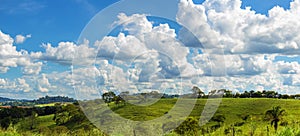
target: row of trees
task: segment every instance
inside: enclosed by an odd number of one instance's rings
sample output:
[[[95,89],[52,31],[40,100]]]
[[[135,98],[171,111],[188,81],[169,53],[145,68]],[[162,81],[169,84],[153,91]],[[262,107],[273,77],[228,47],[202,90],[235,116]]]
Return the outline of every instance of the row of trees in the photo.
[[[213,90],[211,91],[207,94],[198,87],[194,86],[191,90],[192,94],[185,94],[181,95],[177,94],[161,94],[155,91],[149,92],[150,93],[131,94],[130,96],[129,92],[123,92],[119,94],[121,95],[116,95],[115,93],[110,91],[105,93],[102,95],[102,99],[107,103],[113,102],[120,103],[124,102],[124,98],[138,99],[157,98],[177,98],[183,96],[181,97],[200,98],[206,98],[217,95],[221,96],[225,98],[272,98],[287,99],[291,99],[300,98],[300,94],[295,95],[281,94],[277,93],[279,92],[263,90],[264,91],[255,91],[253,90],[249,91],[245,91],[242,93],[238,92],[234,92],[230,90],[223,89],[217,90]]]
[[[217,94],[223,94],[223,97],[228,98],[276,98],[289,99],[300,98],[300,94],[294,95],[282,94],[277,93],[279,92],[271,91],[264,90],[262,91],[255,91],[253,90],[249,91],[245,91],[242,93],[238,92],[234,92],[230,90],[222,89],[218,90],[214,90],[210,91],[207,95],[199,88],[196,86],[195,85],[192,89],[193,94],[196,95],[197,95],[198,98],[206,98],[210,95]]]
[[[65,96],[44,96],[46,97],[42,97],[34,100],[21,100],[5,98],[0,97],[0,105],[3,106],[33,106],[37,104],[45,104],[59,102],[72,102],[70,103],[76,102],[76,100],[72,98]]]
[[[76,102],[76,100],[72,98],[66,97],[68,96],[44,96],[46,97],[42,97],[35,100],[31,101],[32,102],[35,104],[44,104],[58,102],[72,102],[70,103]]]
[[[109,106],[109,103],[114,102],[115,102],[116,106],[117,105],[121,103],[124,103],[125,105],[125,101],[120,95],[116,95],[114,92],[110,91],[102,94],[102,98],[106,104],[107,102]]]

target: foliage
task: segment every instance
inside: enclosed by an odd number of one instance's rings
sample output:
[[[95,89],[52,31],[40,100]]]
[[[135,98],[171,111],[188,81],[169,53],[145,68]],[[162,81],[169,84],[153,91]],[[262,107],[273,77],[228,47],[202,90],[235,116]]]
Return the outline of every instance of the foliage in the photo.
[[[49,103],[62,102],[76,102],[76,100],[75,100],[72,98],[71,98],[64,96],[52,96],[54,97],[48,96],[44,96],[46,97],[42,97],[36,100],[34,100],[32,101],[36,104],[45,104]]]
[[[110,91],[102,94],[102,99],[103,99],[105,103],[109,103],[113,101],[113,100],[116,96],[116,94],[114,92]]]
[[[85,120],[86,120],[86,118],[84,114],[80,109],[80,107],[73,104],[66,104],[68,105],[64,106],[58,110],[55,114],[54,118],[53,119],[56,123],[57,125],[61,125],[65,124],[69,122],[77,122],[75,123],[79,124]]]
[[[285,110],[282,110],[280,106],[275,106],[277,107],[274,107],[270,110],[266,111],[266,120],[270,120],[271,122],[271,126],[274,126],[275,131],[277,131],[278,127],[279,120],[280,121],[282,120],[282,116],[284,116]]]
[[[192,117],[189,117],[179,125],[174,131],[178,134],[182,135],[197,134],[199,130],[200,126],[199,128],[198,120],[197,119]]]

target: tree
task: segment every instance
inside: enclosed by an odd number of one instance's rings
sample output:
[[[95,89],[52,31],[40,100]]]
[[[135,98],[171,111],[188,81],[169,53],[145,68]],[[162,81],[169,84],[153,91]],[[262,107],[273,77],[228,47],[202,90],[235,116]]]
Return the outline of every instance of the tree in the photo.
[[[263,97],[262,96],[262,92],[258,91],[256,93],[255,91],[253,95],[252,93],[252,97],[257,98]]]
[[[267,111],[266,110],[265,116],[266,114],[266,119],[271,121],[271,126],[275,125],[274,126],[275,132],[277,131],[279,121],[283,118],[281,117],[284,116],[285,110],[281,109],[281,107],[279,106],[275,106],[277,107],[274,107],[271,109]]]
[[[0,121],[0,124],[3,129],[7,129],[11,123],[11,119],[12,121],[11,117],[4,117],[6,118],[2,118]]]
[[[252,98],[254,93],[256,92],[253,90],[251,90],[250,93],[250,98]]]
[[[69,105],[64,106],[60,109],[58,110],[54,116],[53,120],[55,121],[57,125],[62,125],[66,123],[71,120],[72,120],[72,116],[73,118],[75,114],[76,115],[79,110],[77,106],[76,108],[76,106],[72,104],[67,104]]]
[[[192,117],[190,117],[186,118],[174,131],[178,134],[183,135],[197,135],[198,132],[200,128],[198,122],[198,120],[197,119]]]
[[[250,93],[248,91],[244,91],[246,92],[242,93],[240,97],[243,98],[249,98],[250,97]]]
[[[240,98],[241,94],[238,92],[236,92],[234,96],[234,98]]]
[[[222,90],[224,91],[224,97],[228,98],[233,97],[232,91],[228,90],[224,90],[226,89]]]
[[[34,111],[32,111],[30,118],[31,119],[30,130],[32,130],[34,126],[36,118],[38,117],[38,114]]]
[[[114,92],[110,91],[108,92],[107,92],[103,94],[102,95],[102,99],[103,99],[105,103],[109,103],[112,102],[116,95]]]

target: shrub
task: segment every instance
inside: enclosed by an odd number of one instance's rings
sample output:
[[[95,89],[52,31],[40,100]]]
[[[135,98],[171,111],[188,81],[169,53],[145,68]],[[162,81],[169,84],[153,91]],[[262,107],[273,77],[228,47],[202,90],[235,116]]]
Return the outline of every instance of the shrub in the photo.
[[[52,133],[53,131],[53,135],[58,135],[65,134],[65,135],[69,134],[69,129],[65,126],[56,126],[55,128],[54,126]]]
[[[198,122],[198,120],[192,117],[189,117],[183,122],[174,130],[177,134],[184,135],[197,134],[200,128]]]

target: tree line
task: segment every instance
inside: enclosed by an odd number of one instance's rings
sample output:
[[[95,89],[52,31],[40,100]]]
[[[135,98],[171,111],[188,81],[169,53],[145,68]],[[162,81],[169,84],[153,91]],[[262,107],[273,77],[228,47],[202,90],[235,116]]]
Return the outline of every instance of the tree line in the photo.
[[[72,103],[78,101],[73,98],[72,98],[65,96],[50,96],[46,95],[48,96],[43,97],[33,100],[20,100],[5,98],[0,97],[0,105],[3,106],[33,106],[39,104],[45,104],[59,102],[68,102]]]
[[[236,92],[229,90],[225,89],[215,90],[210,91],[208,94],[205,94],[199,87],[195,86],[191,89],[192,94],[196,95],[198,99],[199,98],[208,98],[209,96],[216,95],[222,95],[222,97],[227,98],[271,98],[288,99],[298,99],[300,98],[300,94],[291,95],[285,94],[281,94],[275,91],[270,90],[256,91],[253,90],[249,91],[240,92]]]
[[[112,91],[106,92],[102,94],[102,99],[103,99],[105,103],[115,102],[117,103],[121,103],[125,101],[124,98],[135,99],[160,98],[177,98],[181,97],[192,98],[207,98],[212,97],[217,95],[224,98],[268,98],[289,99],[300,99],[300,94],[291,95],[285,94],[281,94],[275,91],[270,90],[256,91],[253,90],[249,91],[240,92],[236,92],[229,90],[224,89],[216,90],[212,90],[209,92],[207,94],[198,87],[197,86],[193,86],[190,92],[192,93],[189,93],[180,95],[178,94],[167,94],[165,93],[161,94],[157,91],[153,91],[148,93],[140,93],[132,94],[130,95],[128,91],[124,92],[122,92],[118,95]]]

